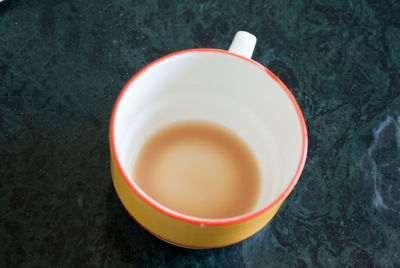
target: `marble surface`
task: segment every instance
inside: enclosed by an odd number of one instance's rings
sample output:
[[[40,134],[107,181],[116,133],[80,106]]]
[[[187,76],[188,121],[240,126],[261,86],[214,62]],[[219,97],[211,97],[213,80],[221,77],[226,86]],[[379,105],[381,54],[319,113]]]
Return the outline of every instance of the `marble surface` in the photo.
[[[5,0],[0,3],[0,267],[314,267],[400,267],[400,4],[398,0],[376,1],[369,0],[307,1],[282,0],[260,1],[106,1],[46,0],[39,1]],[[119,201],[113,189],[109,168],[108,127],[112,107],[120,90],[130,77],[146,64],[165,54],[186,48],[211,47],[226,49],[237,30],[247,30],[259,37],[254,58],[278,75],[293,93],[303,111],[309,131],[309,150],[308,159],[301,179],[274,219],[257,234],[241,243],[224,248],[200,251],[177,248],[156,239],[132,220]]]

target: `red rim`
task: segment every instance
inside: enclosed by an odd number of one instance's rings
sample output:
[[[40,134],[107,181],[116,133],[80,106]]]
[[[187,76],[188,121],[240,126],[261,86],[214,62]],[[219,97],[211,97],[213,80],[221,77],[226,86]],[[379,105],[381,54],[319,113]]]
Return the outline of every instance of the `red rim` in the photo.
[[[254,218],[264,213],[275,206],[279,202],[283,201],[286,196],[291,192],[298,181],[305,164],[308,145],[307,131],[303,115],[293,95],[280,79],[273,74],[270,70],[258,63],[252,60],[225,50],[205,48],[200,48],[198,49],[192,49],[184,50],[169,54],[154,61],[146,66],[133,76],[123,88],[118,97],[113,109],[110,124],[109,135],[112,153],[114,157],[116,165],[121,173],[123,178],[132,191],[142,199],[146,203],[158,211],[168,216],[184,222],[195,224],[213,225],[216,226],[237,224]],[[133,82],[150,67],[158,63],[171,57],[186,53],[191,53],[193,52],[209,52],[226,54],[243,59],[263,70],[277,82],[286,93],[293,105],[297,114],[301,128],[302,136],[302,148],[301,157],[295,174],[289,184],[281,194],[272,202],[265,207],[259,210],[239,217],[224,219],[202,219],[184,215],[168,210],[146,195],[142,194],[130,180],[122,167],[120,160],[116,152],[116,146],[114,140],[114,128],[116,113],[121,100],[126,91]]]

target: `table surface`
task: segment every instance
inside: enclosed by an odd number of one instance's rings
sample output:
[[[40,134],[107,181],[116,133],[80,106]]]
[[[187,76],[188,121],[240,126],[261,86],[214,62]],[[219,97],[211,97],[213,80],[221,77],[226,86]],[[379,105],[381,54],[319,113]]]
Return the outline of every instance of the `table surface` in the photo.
[[[400,267],[400,4],[398,0],[378,1],[367,0],[309,1],[277,0],[263,1],[135,1],[121,0],[75,1],[31,1],[5,0],[0,5],[0,227],[0,266],[89,267],[164,267],[362,267]],[[259,38],[253,58],[270,69],[288,86],[302,109],[308,129],[309,151],[305,168],[298,184],[271,222],[255,235],[241,243],[220,249],[204,250],[182,249],[162,242],[140,227],[125,211],[114,191],[109,169],[108,128],[112,107],[122,87],[140,68],[163,55],[186,48],[207,47],[226,49],[237,30],[247,30]]]

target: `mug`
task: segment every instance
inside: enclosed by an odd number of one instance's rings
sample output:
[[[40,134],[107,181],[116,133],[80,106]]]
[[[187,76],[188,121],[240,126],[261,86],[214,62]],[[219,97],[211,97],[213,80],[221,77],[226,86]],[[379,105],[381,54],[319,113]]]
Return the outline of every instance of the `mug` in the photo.
[[[213,248],[227,246],[246,239],[264,227],[277,212],[282,203],[293,189],[299,178],[305,163],[308,142],[306,126],[302,113],[294,97],[285,85],[270,71],[251,58],[257,38],[251,34],[240,30],[236,35],[228,51],[219,49],[201,48],[184,50],[167,55],[149,64],[132,77],[122,90],[113,109],[110,125],[111,174],[116,192],[128,212],[141,226],[160,239],[175,245],[191,248]],[[258,164],[261,178],[259,199],[253,211],[236,217],[211,219],[190,216],[172,210],[154,200],[139,188],[132,177],[133,164],[141,148],[153,133],[171,124],[189,120],[198,120],[211,122],[231,130],[245,142],[253,153]]]

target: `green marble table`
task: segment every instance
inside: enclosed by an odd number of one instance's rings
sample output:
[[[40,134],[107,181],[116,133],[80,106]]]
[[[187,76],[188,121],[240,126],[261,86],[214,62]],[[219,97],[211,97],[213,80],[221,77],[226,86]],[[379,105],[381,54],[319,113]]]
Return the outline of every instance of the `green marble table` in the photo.
[[[4,0],[0,5],[0,267],[308,267],[400,267],[400,3],[396,0],[376,1],[370,0],[304,1],[284,0],[258,1],[217,1],[41,0]],[[108,126],[112,107],[121,88],[141,67],[165,54],[186,48],[209,47],[226,49],[237,30],[247,30],[259,37],[254,58],[278,75],[293,93],[303,111],[309,133],[309,155],[303,174],[295,189],[270,223],[257,234],[241,243],[224,248],[209,250],[188,250],[169,245],[152,236],[131,219],[114,192],[109,169]]]

